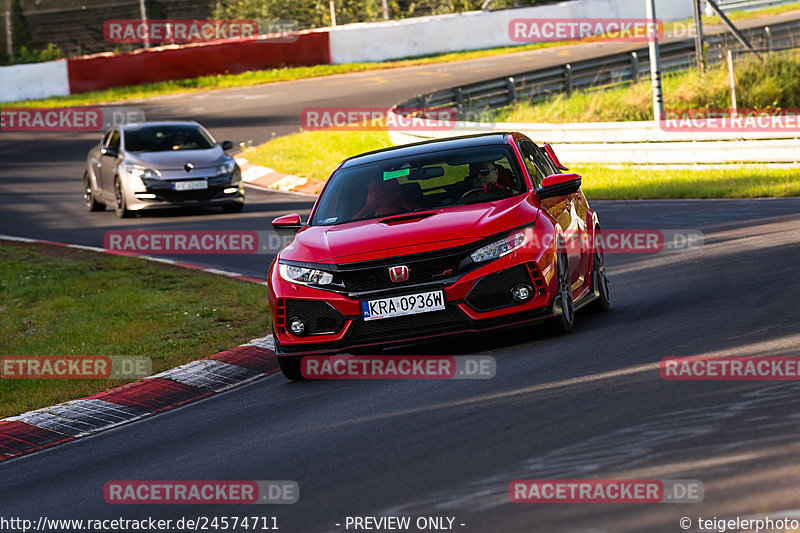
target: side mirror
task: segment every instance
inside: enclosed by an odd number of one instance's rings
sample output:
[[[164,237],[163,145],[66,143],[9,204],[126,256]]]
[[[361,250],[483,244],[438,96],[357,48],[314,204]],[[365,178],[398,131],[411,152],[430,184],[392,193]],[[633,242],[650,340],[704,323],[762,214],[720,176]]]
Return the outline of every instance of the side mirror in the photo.
[[[536,190],[537,196],[542,200],[547,198],[570,195],[578,191],[581,186],[581,176],[577,174],[558,174],[545,177],[542,182],[542,186]]]
[[[102,147],[100,151],[101,155],[106,156],[112,157],[116,157],[120,154],[117,151],[111,148],[107,147]]]
[[[277,232],[297,232],[302,226],[301,218],[299,214],[289,214],[274,219],[272,222],[273,229]]]
[[[234,143],[232,141],[228,140],[222,140],[221,145],[222,149],[225,151],[229,150],[234,147]]]
[[[545,151],[550,159],[556,167],[556,168],[560,170],[565,171],[570,170],[562,164],[559,160],[554,151],[554,150],[550,144],[544,144]]]

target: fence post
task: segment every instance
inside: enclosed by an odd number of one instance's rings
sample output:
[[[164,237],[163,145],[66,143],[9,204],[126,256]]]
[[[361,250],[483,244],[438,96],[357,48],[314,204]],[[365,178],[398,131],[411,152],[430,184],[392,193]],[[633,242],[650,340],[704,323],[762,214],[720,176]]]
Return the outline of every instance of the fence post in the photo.
[[[565,67],[566,89],[567,96],[570,96],[572,93],[572,69],[571,64],[566,64]]]
[[[12,35],[11,14],[10,9],[5,12],[5,22],[6,44],[7,54],[10,61],[13,56],[13,39]],[[9,1],[9,7],[10,5],[10,0]]]
[[[772,49],[772,38],[771,31],[769,27],[770,26],[765,26],[764,31],[765,31],[766,39],[766,45],[768,49]]]
[[[639,80],[639,64],[638,55],[636,52],[632,52],[631,55],[632,80],[635,85]]]
[[[516,91],[515,82],[513,77],[507,77],[505,81],[507,86],[509,98],[509,103],[513,104],[516,100],[517,96],[516,95]]]
[[[700,4],[701,0],[693,0],[694,5],[693,9],[695,28],[695,43],[696,63],[698,72],[703,73],[704,69],[704,51],[702,14]]]
[[[141,20],[141,24],[145,25],[146,35],[144,41],[144,48],[150,48],[149,35],[149,28],[147,28],[147,15],[146,11],[145,0],[139,0],[140,14]]]
[[[733,52],[730,48],[727,51],[727,60],[729,68],[729,75],[731,94],[731,114],[732,118],[735,118],[737,114],[737,103],[735,87],[735,80],[734,59]]]

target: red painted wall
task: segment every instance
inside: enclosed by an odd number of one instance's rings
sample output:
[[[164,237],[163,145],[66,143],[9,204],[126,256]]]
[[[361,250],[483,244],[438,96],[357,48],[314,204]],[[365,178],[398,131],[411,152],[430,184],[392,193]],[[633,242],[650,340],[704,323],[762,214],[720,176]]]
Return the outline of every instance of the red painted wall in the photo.
[[[68,60],[68,74],[71,94],[116,87],[217,74],[233,73],[287,66],[305,66],[330,63],[329,37],[326,31],[298,33],[296,40],[287,38],[230,40],[177,46],[166,46],[122,54],[103,53]]]

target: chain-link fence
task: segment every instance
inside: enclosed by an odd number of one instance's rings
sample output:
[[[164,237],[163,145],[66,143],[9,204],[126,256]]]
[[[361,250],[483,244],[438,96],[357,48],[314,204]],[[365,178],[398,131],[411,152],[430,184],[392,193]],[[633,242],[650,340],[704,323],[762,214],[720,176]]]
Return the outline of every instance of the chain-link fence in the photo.
[[[159,43],[144,42],[132,43],[110,42],[104,30],[105,23],[112,20],[186,21],[191,20],[254,20],[258,22],[258,33],[267,33],[324,27],[335,25],[446,14],[484,9],[496,10],[552,3],[560,0],[198,0],[0,0],[0,14],[4,15],[3,26],[4,42],[0,49],[0,64],[32,62],[102,52],[124,52]]]

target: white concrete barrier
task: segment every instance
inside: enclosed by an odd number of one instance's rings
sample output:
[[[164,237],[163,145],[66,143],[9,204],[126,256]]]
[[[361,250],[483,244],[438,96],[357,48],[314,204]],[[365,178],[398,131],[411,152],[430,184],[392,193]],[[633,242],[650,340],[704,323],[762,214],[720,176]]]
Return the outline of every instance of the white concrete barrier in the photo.
[[[508,31],[509,22],[515,18],[558,19],[614,18],[645,18],[645,0],[573,0],[567,2],[524,8],[495,11],[479,11],[393,21],[354,24],[330,28],[330,40],[331,62],[335,64],[353,62],[381,61],[398,58],[465,50],[473,50],[521,44],[512,41]],[[665,22],[691,18],[691,1],[656,0],[656,17]]]
[[[29,99],[46,98],[53,96],[65,96],[70,94],[67,61],[62,60],[0,67],[0,102],[11,102]]]
[[[614,133],[614,123],[578,124],[499,124],[481,126],[474,123],[457,123],[457,129],[450,131],[390,131],[390,138],[394,144],[405,144],[427,140],[495,131],[519,131],[538,143],[549,143],[553,145],[562,161],[567,165],[579,163],[620,164],[725,164],[745,162],[770,163],[796,163],[800,152],[800,136],[795,132],[750,133],[712,132],[664,132],[653,126],[642,126],[649,123],[631,123],[629,128],[623,128]],[[587,127],[595,127],[595,131],[586,131]],[[575,131],[576,135],[569,134],[572,127]]]

